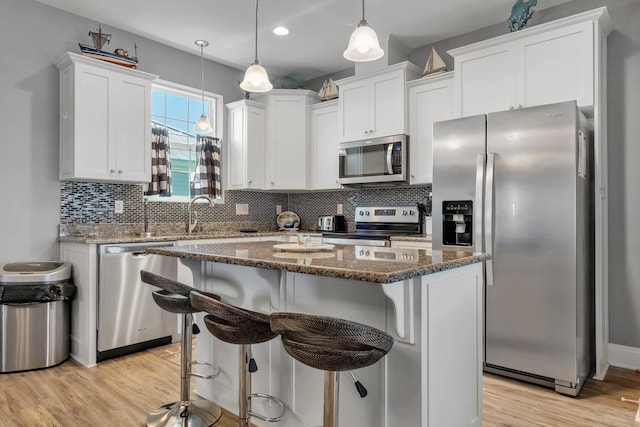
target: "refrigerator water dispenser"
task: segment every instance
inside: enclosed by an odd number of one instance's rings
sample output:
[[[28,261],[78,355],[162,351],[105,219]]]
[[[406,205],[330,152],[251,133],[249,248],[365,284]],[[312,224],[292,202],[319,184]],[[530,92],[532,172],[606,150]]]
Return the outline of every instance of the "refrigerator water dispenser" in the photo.
[[[443,233],[442,239],[443,245],[456,246],[473,246],[473,202],[469,200],[465,201],[443,201],[442,229]]]

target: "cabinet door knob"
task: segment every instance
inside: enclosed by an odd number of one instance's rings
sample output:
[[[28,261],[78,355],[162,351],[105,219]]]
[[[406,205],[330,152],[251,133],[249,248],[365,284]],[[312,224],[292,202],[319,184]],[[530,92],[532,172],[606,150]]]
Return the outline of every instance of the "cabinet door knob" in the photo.
[[[274,185],[276,183],[273,181],[271,181],[271,185]]]
[[[524,105],[520,104],[518,105],[518,109],[520,109],[524,107],[522,106]]]
[[[118,173],[121,174],[123,173],[123,170],[119,169],[121,170],[118,170]]]
[[[252,184],[252,180],[250,180],[249,179],[248,184]]]
[[[509,108],[509,110],[513,110],[514,108],[514,106],[510,105]]]
[[[412,177],[410,178],[415,178],[415,175],[413,174],[409,175]]]
[[[110,169],[110,173],[115,173],[115,169]]]
[[[367,130],[365,130],[364,133],[367,134],[370,132]]]

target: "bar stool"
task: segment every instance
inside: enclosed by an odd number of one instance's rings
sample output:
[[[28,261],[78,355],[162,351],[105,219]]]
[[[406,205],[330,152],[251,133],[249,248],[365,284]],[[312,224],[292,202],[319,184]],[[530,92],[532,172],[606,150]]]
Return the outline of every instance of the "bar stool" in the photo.
[[[151,427],[172,426],[197,427],[214,425],[220,418],[223,410],[217,405],[204,399],[190,400],[190,375],[196,375],[191,373],[192,357],[192,328],[196,327],[192,320],[192,314],[200,311],[191,305],[189,297],[194,288],[153,273],[141,270],[141,280],[146,283],[163,289],[152,293],[153,298],[157,305],[167,311],[183,315],[182,337],[181,344],[181,366],[180,401],[166,404],[153,411],[147,418],[146,425]],[[220,299],[217,295],[209,293],[205,293],[211,299]]]
[[[282,344],[288,354],[303,364],[318,369],[324,370],[324,394],[323,427],[337,427],[338,423],[337,414],[338,379],[336,372],[361,368],[374,364],[387,354],[393,346],[394,341],[392,337],[381,330],[362,324],[342,319],[298,313],[279,312],[271,314],[271,329],[275,332],[281,334]],[[366,389],[356,379],[356,387],[362,398],[366,396]]]
[[[225,342],[239,345],[239,427],[248,427],[251,416],[269,422],[279,422],[285,412],[285,405],[281,400],[268,394],[251,392],[251,373],[258,371],[257,365],[251,354],[251,345],[268,341],[278,336],[271,330],[269,315],[244,309],[231,305],[194,291],[190,294],[191,303],[194,307],[207,313],[204,318],[205,325],[211,334]],[[256,398],[266,399],[277,404],[280,408],[280,414],[274,417],[268,417],[251,411],[251,401]]]

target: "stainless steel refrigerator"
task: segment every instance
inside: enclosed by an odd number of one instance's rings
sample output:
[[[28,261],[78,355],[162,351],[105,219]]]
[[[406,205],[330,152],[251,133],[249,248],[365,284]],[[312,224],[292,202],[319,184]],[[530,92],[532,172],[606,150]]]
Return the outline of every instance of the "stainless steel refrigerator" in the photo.
[[[577,395],[591,369],[593,322],[593,257],[592,148],[590,125],[573,101],[556,104],[506,111],[435,123],[433,129],[433,249],[490,252],[493,258],[485,263],[485,370],[552,387],[563,394]]]

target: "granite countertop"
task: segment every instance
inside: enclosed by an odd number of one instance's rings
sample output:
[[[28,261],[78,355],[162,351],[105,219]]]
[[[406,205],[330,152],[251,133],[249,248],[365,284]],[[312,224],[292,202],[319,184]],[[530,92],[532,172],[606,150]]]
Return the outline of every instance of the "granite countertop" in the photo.
[[[373,260],[357,259],[362,246],[336,245],[330,250],[313,252],[291,252],[274,249],[274,242],[254,242],[250,243],[228,243],[180,246],[168,248],[150,248],[147,252],[194,260],[216,262],[261,268],[283,270],[321,276],[366,281],[376,283],[391,283],[418,276],[430,274],[481,262],[489,259],[491,255],[466,252],[446,251],[434,251],[432,255],[427,255],[425,250],[416,249],[410,250],[414,259],[403,261],[389,261],[381,258]],[[381,250],[394,251],[390,247]],[[373,251],[380,248],[367,248]]]
[[[282,231],[265,231],[251,232],[229,231],[218,231],[214,232],[200,232],[192,234],[182,233],[172,234],[170,233],[154,235],[150,237],[143,236],[136,234],[128,234],[120,236],[115,235],[75,236],[66,236],[58,237],[58,242],[93,244],[116,244],[135,243],[158,242],[189,240],[203,240],[212,239],[262,237],[273,236],[284,236],[293,233],[294,235],[298,232]],[[320,236],[320,232],[300,230],[301,233]]]
[[[150,237],[143,236],[138,234],[126,234],[120,235],[112,234],[106,235],[102,234],[75,236],[61,236],[57,238],[58,242],[90,244],[118,244],[135,243],[158,242],[189,240],[200,240],[232,238],[255,237],[282,236],[301,233],[308,234],[312,236],[321,236],[322,232],[311,230],[287,231],[272,231],[242,232],[235,230],[227,230],[229,231],[201,232],[192,234],[182,233],[168,233],[154,234]],[[431,238],[423,236],[399,235],[401,236],[391,236],[391,240],[401,241],[431,242]]]

